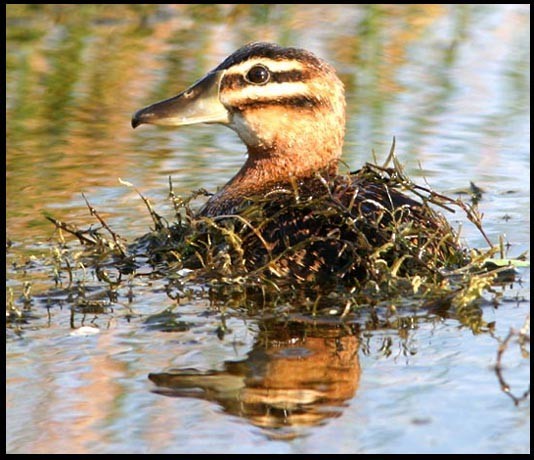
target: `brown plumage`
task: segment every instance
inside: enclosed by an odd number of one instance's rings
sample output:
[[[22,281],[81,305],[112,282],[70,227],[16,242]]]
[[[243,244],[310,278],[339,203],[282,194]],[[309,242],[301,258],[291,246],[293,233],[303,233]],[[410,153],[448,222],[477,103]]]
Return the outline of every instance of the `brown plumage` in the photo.
[[[374,265],[368,263],[369,258],[382,259],[391,267],[401,258],[397,271],[428,270],[433,273],[458,250],[455,236],[445,220],[428,206],[401,193],[399,183],[369,168],[350,175],[338,175],[338,169],[345,129],[345,99],[343,85],[331,66],[308,51],[265,43],[252,43],[238,50],[190,88],[175,97],[152,105],[137,112],[132,119],[132,126],[148,123],[176,126],[201,122],[225,124],[235,131],[247,147],[247,160],[235,176],[217,193],[211,197],[199,212],[199,216],[220,224],[224,222],[233,228],[240,239],[242,246],[236,267],[248,273],[261,271],[300,280],[317,281],[333,279],[364,280],[373,277]]]

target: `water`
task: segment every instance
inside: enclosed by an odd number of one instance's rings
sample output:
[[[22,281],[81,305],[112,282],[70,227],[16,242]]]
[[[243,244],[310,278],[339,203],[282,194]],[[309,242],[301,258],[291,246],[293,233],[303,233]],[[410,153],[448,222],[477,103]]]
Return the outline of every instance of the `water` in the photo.
[[[226,5],[108,6],[9,5],[7,9],[7,85],[6,230],[9,241],[6,286],[20,306],[25,282],[32,281],[25,323],[7,329],[6,368],[6,451],[12,453],[526,453],[530,451],[530,400],[516,405],[501,389],[494,369],[499,340],[522,326],[529,308],[529,270],[521,269],[518,282],[497,289],[503,294],[497,307],[488,302],[483,306],[484,320],[495,323],[494,333],[474,334],[449,312],[417,310],[409,306],[397,317],[373,317],[366,311],[346,324],[285,315],[284,308],[252,317],[229,301],[212,303],[200,295],[178,305],[166,292],[166,280],[133,279],[132,295],[123,286],[114,300],[95,289],[95,309],[80,308],[74,299],[50,292],[52,269],[27,258],[52,251],[55,230],[42,213],[82,225],[94,224],[81,193],[130,241],[144,233],[152,222],[134,189],[120,184],[118,178],[131,182],[145,194],[163,215],[173,216],[167,200],[169,175],[178,194],[202,187],[213,190],[227,181],[244,161],[244,150],[235,135],[224,127],[203,125],[173,129],[144,127],[132,132],[129,123],[132,112],[154,101],[177,94],[245,42],[261,39],[310,49],[336,66],[346,86],[349,119],[343,160],[354,169],[375,155],[384,158],[395,135],[398,155],[410,176],[446,194],[468,189],[470,180],[485,191],[480,206],[489,238],[496,242],[503,234],[512,258],[530,249],[530,44],[530,10],[528,5],[348,5]],[[514,338],[503,356],[503,374],[513,394],[520,396],[530,384],[529,364]],[[450,219],[461,225],[464,241],[471,247],[485,247],[484,238],[460,215]]]

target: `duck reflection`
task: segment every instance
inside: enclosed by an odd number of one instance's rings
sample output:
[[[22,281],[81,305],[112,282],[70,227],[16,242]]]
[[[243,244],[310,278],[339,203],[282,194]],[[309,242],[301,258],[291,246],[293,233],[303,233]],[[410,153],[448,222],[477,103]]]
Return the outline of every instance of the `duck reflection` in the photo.
[[[260,332],[252,349],[243,361],[225,361],[224,369],[203,372],[192,369],[173,369],[164,373],[149,374],[149,379],[158,386],[154,391],[164,395],[178,397],[193,397],[216,402],[222,406],[227,413],[245,418],[255,425],[267,428],[316,425],[339,415],[345,402],[354,396],[359,384],[360,369],[358,355],[358,342],[356,331],[339,325],[313,325],[300,322],[281,322],[272,320],[262,323]]]

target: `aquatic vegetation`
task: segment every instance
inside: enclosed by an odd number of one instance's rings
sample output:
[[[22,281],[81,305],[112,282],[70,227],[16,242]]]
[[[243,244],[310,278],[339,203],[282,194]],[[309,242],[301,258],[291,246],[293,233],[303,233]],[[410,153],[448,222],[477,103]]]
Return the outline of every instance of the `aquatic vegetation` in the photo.
[[[157,213],[148,199],[139,193],[152,219],[153,228],[129,245],[86,199],[88,210],[99,224],[86,229],[46,216],[57,228],[58,242],[49,253],[20,266],[20,270],[30,270],[28,264],[49,272],[49,288],[32,295],[31,275],[18,300],[9,289],[5,312],[8,324],[16,333],[32,319],[32,300],[71,305],[71,328],[76,314],[82,317],[80,325],[92,327],[91,319],[112,311],[118,302],[127,307],[120,314],[126,318],[136,315],[118,298],[132,298],[142,283],[135,280],[163,280],[166,294],[177,304],[205,298],[220,312],[232,310],[248,317],[284,317],[351,324],[366,314],[366,329],[396,328],[400,337],[418,321],[413,311],[446,312],[474,333],[493,332],[493,323],[484,320],[482,305],[489,302],[498,305],[501,293],[494,287],[514,280],[516,268],[528,265],[523,254],[514,260],[505,258],[503,244],[484,250],[469,249],[461,243],[459,235],[435,208],[461,212],[485,235],[477,207],[414,184],[405,174],[391,150],[386,166],[367,163],[358,171],[346,175],[346,180],[379,183],[392,193],[411,194],[420,203],[415,226],[397,215],[407,209],[388,210],[377,206],[372,212],[361,212],[355,220],[351,207],[367,205],[369,195],[343,202],[336,198],[337,190],[346,186],[341,175],[331,181],[318,177],[314,187],[323,187],[325,193],[311,193],[298,182],[267,197],[251,198],[239,215],[201,216],[193,208],[192,201],[208,192],[201,190],[184,197],[177,196],[169,182],[169,197],[174,207],[174,216],[169,221]],[[501,387],[516,403],[528,397],[529,390],[522,396],[513,396],[502,374],[501,357],[511,338],[517,336],[523,350],[529,341],[528,329],[501,341],[496,371]],[[158,328],[171,331],[189,327],[168,312],[163,319],[158,319]],[[308,233],[292,240],[291,234],[304,231]],[[75,237],[80,244],[67,242],[67,236]],[[224,337],[225,329],[222,323],[217,333]],[[281,224],[289,229],[285,234],[279,231]],[[309,227],[301,227],[301,221],[309,222]]]
[[[487,327],[477,306],[484,294],[501,276],[513,274],[513,265],[486,265],[486,261],[495,255],[499,247],[482,252],[462,247],[458,235],[432,207],[437,206],[466,212],[469,219],[482,231],[482,225],[474,207],[414,184],[406,177],[396,159],[390,155],[391,167],[368,164],[350,176],[350,180],[360,177],[385,184],[392,191],[415,194],[422,204],[420,214],[428,212],[432,219],[417,218],[418,228],[395,216],[400,210],[379,209],[371,213],[360,213],[357,220],[346,210],[358,201],[343,203],[336,199],[336,190],[344,184],[321,182],[326,192],[309,198],[298,184],[291,190],[282,190],[266,198],[252,199],[242,214],[213,217],[199,216],[190,207],[191,200],[204,192],[196,192],[185,198],[176,196],[171,183],[169,194],[175,209],[174,221],[170,222],[159,216],[147,199],[141,195],[152,218],[154,228],[130,245],[88,204],[90,210],[101,226],[83,230],[49,216],[63,239],[63,233],[74,235],[84,247],[84,252],[70,252],[66,245],[56,257],[57,269],[68,273],[78,264],[94,271],[98,280],[111,286],[118,286],[123,278],[139,276],[164,277],[184,291],[190,286],[202,286],[227,298],[246,293],[249,299],[277,299],[273,304],[306,298],[314,300],[298,306],[315,314],[322,309],[329,310],[334,304],[344,306],[341,312],[344,316],[363,307],[391,303],[400,305],[408,298],[425,306],[446,305],[454,310],[462,322],[477,332]],[[311,224],[306,228],[292,225],[297,215]],[[298,231],[309,233],[292,241],[291,234]],[[281,223],[290,229],[285,233],[280,231]]]

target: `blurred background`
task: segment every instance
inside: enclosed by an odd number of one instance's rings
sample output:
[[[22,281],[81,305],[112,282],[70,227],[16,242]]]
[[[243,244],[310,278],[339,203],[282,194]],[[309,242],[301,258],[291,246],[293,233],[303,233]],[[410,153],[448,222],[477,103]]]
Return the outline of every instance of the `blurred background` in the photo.
[[[348,121],[343,160],[352,171],[375,158],[382,163],[396,137],[396,154],[415,182],[469,201],[471,181],[483,192],[479,204],[488,236],[496,244],[501,236],[511,258],[530,249],[530,5],[6,5],[6,164],[7,302],[24,306],[25,316],[9,330],[6,354],[6,451],[14,453],[530,453],[530,401],[518,407],[502,392],[493,370],[499,338],[522,325],[529,310],[529,270],[521,272],[519,282],[502,288],[498,303],[482,302],[484,320],[494,323],[494,333],[476,334],[460,324],[451,312],[422,311],[412,304],[398,309],[399,318],[379,321],[365,313],[351,325],[322,324],[306,319],[287,324],[283,305],[267,322],[232,308],[232,298],[216,306],[204,297],[175,302],[163,280],[135,280],[96,310],[53,284],[53,264],[42,266],[42,253],[55,260],[55,230],[43,213],[83,226],[94,225],[81,192],[116,231],[131,241],[145,233],[152,221],[136,191],[118,180],[128,181],[149,198],[158,212],[172,220],[173,211],[167,200],[169,175],[177,194],[186,195],[202,186],[213,192],[233,176],[245,159],[245,149],[233,131],[219,125],[196,125],[178,129],[144,126],[132,131],[130,117],[137,109],[182,91],[242,45],[255,40],[308,49],[334,65],[346,87]],[[506,354],[506,380],[517,395],[529,386],[530,364],[515,343]],[[449,216],[469,247],[484,247],[487,243],[462,215]],[[74,335],[80,326],[90,326],[90,335]]]
[[[22,240],[49,235],[50,226],[42,217],[41,210],[53,211],[59,217],[88,218],[80,192],[86,192],[94,205],[103,204],[136,233],[148,222],[137,219],[143,205],[132,190],[118,184],[118,177],[131,182],[159,202],[165,201],[169,175],[180,193],[204,186],[212,191],[226,182],[244,161],[244,149],[234,133],[222,126],[206,125],[175,129],[146,127],[133,131],[129,123],[132,113],[146,105],[180,92],[242,45],[251,41],[273,41],[283,45],[307,48],[333,64],[346,85],[349,119],[343,160],[354,170],[375,154],[379,160],[385,158],[394,135],[397,141],[397,153],[411,175],[426,177],[436,190],[449,193],[469,186],[470,180],[483,188],[504,190],[511,184],[529,188],[526,173],[529,168],[530,11],[528,5],[86,5],[9,5],[7,9],[6,105],[7,125],[7,226],[9,239]],[[514,216],[520,219],[525,207]]]

